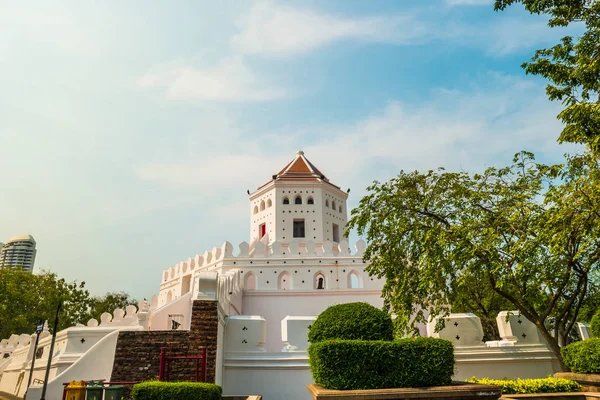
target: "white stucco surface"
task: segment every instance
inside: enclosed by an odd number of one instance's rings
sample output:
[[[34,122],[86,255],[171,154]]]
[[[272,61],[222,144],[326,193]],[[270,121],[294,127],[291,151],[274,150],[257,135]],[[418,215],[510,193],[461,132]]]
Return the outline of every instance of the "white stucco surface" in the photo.
[[[103,379],[109,381],[112,372],[113,364],[119,331],[113,331],[107,335],[95,344],[79,359],[63,372],[56,376],[48,382],[46,396],[47,399],[58,399],[62,398],[64,383],[74,380],[99,380]],[[40,385],[32,386],[28,389],[26,400],[36,400],[40,399],[42,387]]]
[[[317,316],[324,310],[331,305],[357,301],[363,301],[380,308],[384,305],[380,295],[377,291],[369,290],[351,289],[353,290],[328,290],[314,291],[266,292],[244,292],[243,309],[244,314],[253,315],[259,315],[265,318],[267,329],[265,349],[269,352],[280,352],[285,344],[282,340],[281,321],[288,316]]]

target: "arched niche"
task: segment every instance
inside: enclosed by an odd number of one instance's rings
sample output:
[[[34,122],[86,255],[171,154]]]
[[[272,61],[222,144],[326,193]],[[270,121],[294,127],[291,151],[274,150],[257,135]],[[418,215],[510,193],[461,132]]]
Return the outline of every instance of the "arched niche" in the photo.
[[[253,210],[253,213],[256,214],[259,212],[258,206],[255,206]]]
[[[254,273],[247,273],[244,278],[244,284],[245,290],[256,290],[257,288],[257,279]]]
[[[319,271],[314,275],[313,282],[313,288],[317,290],[323,290],[327,288],[327,283],[326,279],[325,274]]]
[[[291,290],[292,288],[292,280],[290,275],[287,271],[283,271],[285,272],[280,273],[278,281],[278,289],[281,290]]]
[[[273,200],[269,199],[267,201],[267,208],[270,208],[272,205],[272,201]]]
[[[348,274],[347,279],[347,287],[353,289],[362,288],[363,286],[363,282],[362,277],[358,272],[353,270]]]
[[[260,203],[260,211],[264,211],[265,209],[265,202],[263,199]]]

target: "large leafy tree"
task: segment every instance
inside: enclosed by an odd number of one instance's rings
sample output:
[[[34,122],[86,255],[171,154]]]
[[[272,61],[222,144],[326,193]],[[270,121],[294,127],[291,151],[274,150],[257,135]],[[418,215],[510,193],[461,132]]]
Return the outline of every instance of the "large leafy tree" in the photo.
[[[54,320],[58,304],[62,299],[63,305],[58,328],[63,329],[84,321],[89,309],[89,294],[85,287],[85,283],[68,282],[54,273],[43,271],[39,274],[33,274],[18,268],[0,268],[0,338],[5,338],[12,334],[30,333],[34,330],[35,322],[40,319],[48,320],[52,324]]]
[[[0,268],[0,339],[8,337],[12,334],[32,333],[38,320],[48,320],[51,328],[54,320],[58,303],[62,300],[63,305],[60,315],[58,329],[61,330],[73,326],[78,323],[85,324],[91,318],[99,319],[101,314],[105,312],[112,312],[117,308],[124,309],[127,305],[137,303],[125,292],[110,292],[102,296],[91,296],[85,287],[85,282],[69,282],[53,273],[44,270],[39,274],[34,274],[24,271],[20,268]]]
[[[537,50],[531,61],[523,64],[527,73],[542,76],[549,81],[546,90],[549,99],[561,101],[565,107],[558,117],[564,124],[564,129],[559,138],[559,142],[585,143],[595,151],[600,150],[600,1],[594,0],[495,0],[495,10],[502,10],[515,3],[522,3],[530,13],[549,15],[549,27],[562,27],[572,25],[579,26],[583,30],[579,37],[566,36],[552,48]]]
[[[456,291],[473,281],[482,281],[538,327],[562,365],[559,346],[567,342],[581,306],[592,284],[589,277],[598,270],[600,259],[600,189],[596,162],[593,157],[580,157],[572,160],[565,166],[546,166],[535,162],[532,154],[523,152],[516,156],[512,165],[505,168],[490,168],[480,174],[458,173],[439,171],[401,173],[386,183],[375,182],[352,215],[347,228],[356,228],[359,234],[367,237],[368,244],[364,257],[369,272],[387,279],[382,292],[387,307],[398,316],[396,325],[404,332],[414,331],[415,324],[427,322],[425,309],[433,316],[449,314],[448,306]]]

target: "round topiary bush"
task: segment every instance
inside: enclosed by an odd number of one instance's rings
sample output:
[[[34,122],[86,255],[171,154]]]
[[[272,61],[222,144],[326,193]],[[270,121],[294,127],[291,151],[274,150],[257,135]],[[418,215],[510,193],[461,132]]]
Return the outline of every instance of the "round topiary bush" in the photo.
[[[331,306],[321,313],[311,327],[308,334],[308,340],[312,343],[328,340],[384,340],[389,341],[393,340],[393,324],[390,316],[385,312],[367,303],[361,302],[355,302]]]
[[[561,352],[563,359],[565,365],[569,368],[571,372],[580,373],[587,373],[596,374],[600,373],[600,338],[593,338],[573,343],[561,348]]]
[[[600,338],[600,308],[594,315],[592,318],[590,323],[591,327],[591,332],[593,337]]]

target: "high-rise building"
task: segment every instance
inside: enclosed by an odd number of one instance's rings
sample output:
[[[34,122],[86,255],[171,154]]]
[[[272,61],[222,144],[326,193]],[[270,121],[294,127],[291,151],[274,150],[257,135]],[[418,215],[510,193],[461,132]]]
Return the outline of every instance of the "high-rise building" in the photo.
[[[21,235],[15,236],[10,239],[2,246],[0,246],[0,267],[13,267],[22,266],[25,271],[32,272],[34,265],[36,253],[36,243],[34,239],[31,235],[25,234],[27,235]]]

